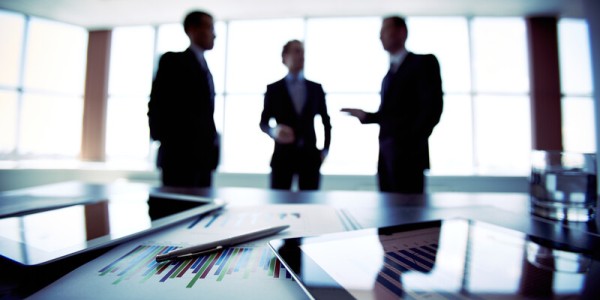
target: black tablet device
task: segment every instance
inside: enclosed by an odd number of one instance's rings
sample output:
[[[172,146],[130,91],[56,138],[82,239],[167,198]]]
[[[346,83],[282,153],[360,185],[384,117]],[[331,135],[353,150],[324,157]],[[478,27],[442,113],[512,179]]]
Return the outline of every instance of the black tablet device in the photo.
[[[119,243],[162,228],[182,222],[223,207],[224,202],[220,200],[187,195],[153,192],[138,192],[114,195],[107,199],[62,207],[8,217],[0,218],[0,255],[24,265],[37,265],[51,262],[86,251]]]
[[[598,257],[592,253],[529,236],[516,231],[481,222],[459,219],[455,219],[374,229],[369,229],[311,237],[273,240],[269,244],[278,257],[309,296],[314,299],[463,299],[564,298],[599,298],[600,267]]]

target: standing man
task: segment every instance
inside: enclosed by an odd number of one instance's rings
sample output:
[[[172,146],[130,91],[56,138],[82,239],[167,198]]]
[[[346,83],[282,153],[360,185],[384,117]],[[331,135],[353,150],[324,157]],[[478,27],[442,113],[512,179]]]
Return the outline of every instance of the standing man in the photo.
[[[193,11],[184,18],[183,27],[190,41],[190,47],[183,52],[167,52],[161,57],[151,91],[148,114],[151,138],[161,142],[157,157],[157,165],[162,171],[162,182],[164,186],[195,187],[210,187],[212,182],[212,173],[218,164],[219,148],[219,140],[214,121],[214,87],[212,77],[204,56],[204,52],[213,49],[215,36],[212,15],[201,11]]]
[[[330,118],[327,112],[325,94],[321,85],[305,79],[303,74],[304,60],[304,48],[302,42],[295,40],[291,40],[283,47],[282,56],[283,64],[290,70],[286,77],[272,84],[268,85],[264,100],[264,108],[261,116],[260,129],[274,139],[275,144],[271,162],[271,189],[291,189],[293,177],[297,174],[298,180],[298,186],[300,190],[315,190],[319,188],[320,178],[320,167],[328,152],[331,139],[331,129]],[[320,151],[316,146],[316,137],[314,125],[314,119],[318,113],[321,117],[324,127],[324,148]],[[269,122],[273,117],[277,124],[274,128],[270,127]]]
[[[383,80],[381,91],[381,103],[378,111],[374,113],[369,113],[359,109],[347,108],[341,110],[359,119],[361,123],[376,123],[380,124],[379,147],[378,178],[380,190],[386,192],[412,193],[421,194],[424,190],[424,170],[430,168],[428,139],[434,128],[440,119],[443,107],[443,96],[439,63],[434,55],[418,55],[407,51],[405,47],[408,32],[404,18],[396,16],[384,18],[380,33],[380,37],[383,47],[390,55],[390,69]]]

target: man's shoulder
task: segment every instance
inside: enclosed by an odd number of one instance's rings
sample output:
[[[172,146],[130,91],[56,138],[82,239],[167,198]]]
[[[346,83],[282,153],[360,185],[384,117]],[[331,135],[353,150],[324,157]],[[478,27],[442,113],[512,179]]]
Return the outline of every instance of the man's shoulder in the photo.
[[[285,85],[285,78],[283,78],[267,85],[267,89],[277,88]]]
[[[170,51],[163,53],[161,56],[161,60],[175,60],[184,58],[188,56],[188,51],[177,52],[171,51]]]
[[[311,80],[305,79],[306,83],[309,85],[317,86],[321,86],[321,84],[317,82]]]
[[[416,54],[418,53],[409,52],[406,59],[413,59],[417,61],[437,61],[437,57],[433,54],[429,53],[423,54]]]
[[[427,70],[435,68],[439,68],[439,62],[437,58],[434,54],[417,54],[410,52],[405,59],[405,64],[412,68],[423,69]]]
[[[306,80],[307,87],[308,89],[312,89],[323,90],[322,85],[319,83],[314,81],[308,80]]]

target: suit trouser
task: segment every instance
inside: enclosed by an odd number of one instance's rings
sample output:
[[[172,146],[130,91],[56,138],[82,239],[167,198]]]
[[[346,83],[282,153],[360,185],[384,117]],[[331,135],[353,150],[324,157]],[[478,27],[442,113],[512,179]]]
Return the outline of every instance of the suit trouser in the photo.
[[[396,172],[392,172],[380,167],[378,170],[378,179],[380,191],[385,192],[391,192],[413,194],[422,194],[424,191],[424,170],[399,170]]]
[[[192,187],[199,188],[210,187],[212,183],[212,174],[213,170],[209,169],[193,169],[171,168],[166,168],[162,167],[162,180],[163,186],[182,187]]]
[[[319,189],[320,181],[320,168],[321,164],[320,151],[315,149],[312,151],[303,151],[298,148],[298,154],[284,163],[279,163],[275,165],[272,165],[271,180],[271,189],[290,190],[291,188],[294,177],[298,177],[298,190],[315,190]]]
[[[422,194],[424,191],[424,185],[425,181],[424,174],[425,168],[418,162],[422,160],[412,154],[407,158],[402,156],[402,152],[397,151],[397,148],[387,148],[380,146],[378,166],[378,179],[380,191],[385,192],[391,192],[413,194]]]

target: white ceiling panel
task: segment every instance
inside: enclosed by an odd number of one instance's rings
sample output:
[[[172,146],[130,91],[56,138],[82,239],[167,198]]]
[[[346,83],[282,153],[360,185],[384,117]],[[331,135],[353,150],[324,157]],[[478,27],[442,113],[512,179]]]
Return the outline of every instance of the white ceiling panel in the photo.
[[[185,13],[193,9],[202,9],[211,13],[219,20],[266,18],[305,17],[380,15],[392,14],[437,16],[450,15],[520,16],[527,15],[549,15],[578,17],[582,15],[582,0],[0,0],[0,8],[21,12],[31,15],[83,26],[90,29],[108,28],[121,25],[155,24],[180,22]]]

